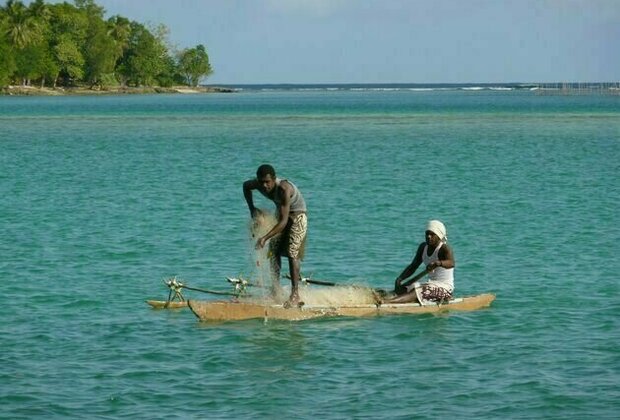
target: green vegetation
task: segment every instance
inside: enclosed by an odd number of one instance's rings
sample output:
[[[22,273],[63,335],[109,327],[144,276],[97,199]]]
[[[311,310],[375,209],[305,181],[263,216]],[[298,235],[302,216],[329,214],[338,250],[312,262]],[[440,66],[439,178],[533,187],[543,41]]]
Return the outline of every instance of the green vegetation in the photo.
[[[27,6],[21,1],[8,0],[4,7],[0,7],[0,89],[12,85],[47,87],[86,87],[92,89],[115,87],[169,87],[175,85],[197,86],[201,79],[213,74],[206,48],[202,45],[177,51],[167,43],[168,30],[165,26],[149,27],[121,16],[104,19],[104,9],[96,4],[94,0],[74,0],[73,4],[68,3],[46,4],[44,0],[35,0]]]

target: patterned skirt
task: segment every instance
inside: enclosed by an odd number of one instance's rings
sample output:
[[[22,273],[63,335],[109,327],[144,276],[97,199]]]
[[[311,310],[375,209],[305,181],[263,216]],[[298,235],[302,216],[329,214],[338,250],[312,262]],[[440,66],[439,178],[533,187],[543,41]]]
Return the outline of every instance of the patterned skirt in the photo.
[[[428,305],[446,302],[452,298],[452,292],[442,287],[435,284],[431,281],[426,283],[418,284],[415,285],[415,291],[419,302],[423,305]]]
[[[305,245],[307,234],[307,227],[308,225],[306,213],[299,213],[289,218],[287,225],[283,232],[270,240],[270,248],[272,255],[277,255],[296,259],[303,260],[305,252]]]

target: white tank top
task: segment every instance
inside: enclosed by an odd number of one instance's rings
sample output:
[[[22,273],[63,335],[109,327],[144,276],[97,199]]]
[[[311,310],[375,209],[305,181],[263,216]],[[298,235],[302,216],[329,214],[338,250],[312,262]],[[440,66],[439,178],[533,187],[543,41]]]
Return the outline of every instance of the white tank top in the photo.
[[[453,278],[454,268],[437,267],[428,274],[430,281],[447,290],[452,292],[454,288],[454,276]],[[435,249],[432,255],[428,256],[428,245],[425,245],[422,257],[425,267],[431,263],[439,260],[438,253],[443,244],[441,242]]]

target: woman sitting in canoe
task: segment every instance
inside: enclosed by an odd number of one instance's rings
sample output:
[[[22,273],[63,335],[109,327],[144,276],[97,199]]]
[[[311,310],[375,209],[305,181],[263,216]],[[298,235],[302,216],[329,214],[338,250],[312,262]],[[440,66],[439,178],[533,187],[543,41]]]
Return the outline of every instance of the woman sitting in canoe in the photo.
[[[453,275],[455,264],[453,253],[447,242],[447,233],[443,222],[432,220],[427,223],[425,234],[425,242],[421,242],[412,261],[395,280],[395,291],[397,296],[387,300],[383,303],[409,303],[418,302],[423,305],[434,304],[451,299],[454,286],[454,280]],[[423,262],[426,267],[424,271],[406,281]],[[429,282],[421,283],[416,281],[428,272]]]

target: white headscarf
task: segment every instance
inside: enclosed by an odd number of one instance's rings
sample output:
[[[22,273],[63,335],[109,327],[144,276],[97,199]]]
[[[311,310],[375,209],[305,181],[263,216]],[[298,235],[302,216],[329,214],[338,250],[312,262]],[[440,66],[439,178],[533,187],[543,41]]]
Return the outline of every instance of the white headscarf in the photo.
[[[426,230],[432,232],[438,236],[442,242],[446,243],[447,241],[447,233],[446,229],[444,225],[441,221],[436,220],[432,220],[427,223]]]

